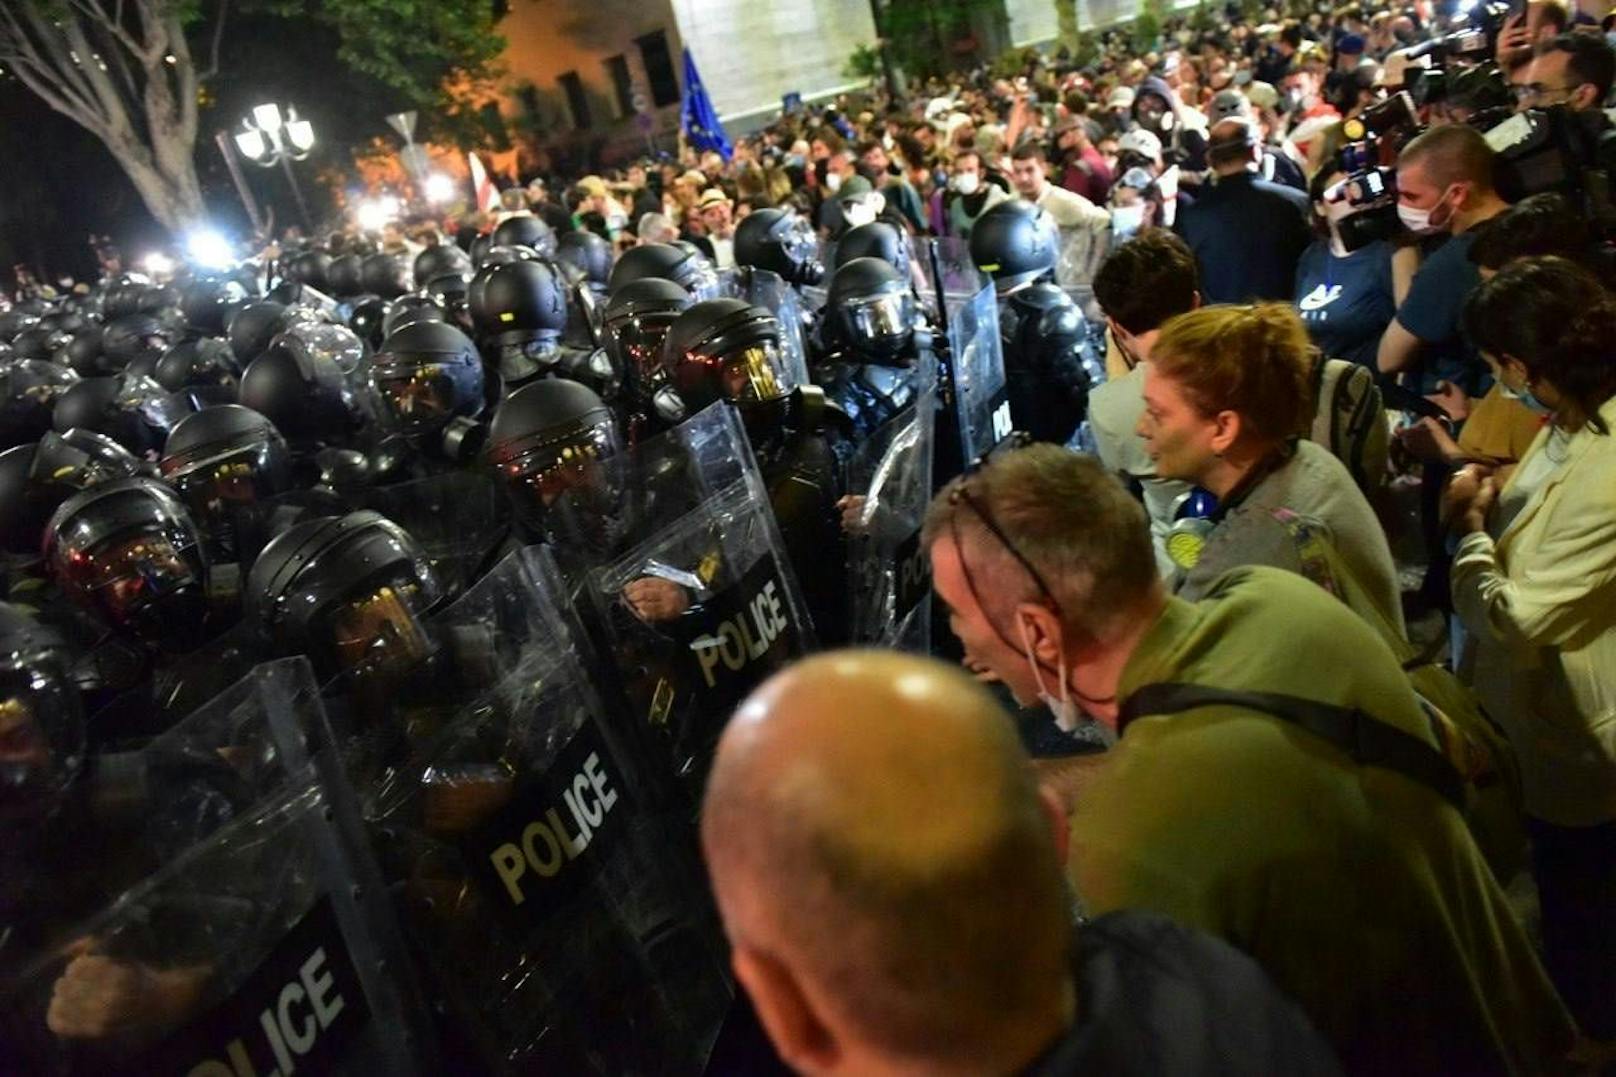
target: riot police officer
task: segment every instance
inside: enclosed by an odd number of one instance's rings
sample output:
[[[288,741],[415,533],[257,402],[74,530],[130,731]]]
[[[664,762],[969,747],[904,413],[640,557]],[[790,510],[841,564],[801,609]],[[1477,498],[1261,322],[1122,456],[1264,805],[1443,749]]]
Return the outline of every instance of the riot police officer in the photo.
[[[1085,320],[1076,304],[1053,280],[1059,247],[1057,227],[1041,208],[1019,199],[1003,202],[984,213],[972,229],[970,247],[973,262],[994,281],[1000,307],[1000,326],[1012,424],[1038,440],[1066,444],[1085,417],[1088,392],[1096,377]]]
[[[913,369],[918,358],[917,335],[929,342],[929,335],[916,330],[919,323],[914,294],[894,266],[871,256],[844,262],[830,277],[826,308],[819,327],[820,361],[815,365],[815,380],[849,418],[857,438],[862,441],[895,415],[915,396]]]
[[[485,406],[484,367],[476,346],[466,335],[444,321],[427,319],[409,322],[387,336],[382,349],[366,365],[365,376],[385,426],[405,441],[420,463],[469,460],[480,450],[486,431],[477,421]]]
[[[290,447],[268,419],[244,406],[226,404],[206,408],[183,419],[169,436],[159,466],[160,474],[178,493],[207,537],[211,562],[249,564],[268,537],[263,503],[287,493],[293,486],[293,467]]]
[[[606,290],[613,267],[613,252],[610,242],[593,232],[585,230],[575,230],[561,234],[554,251],[554,260],[573,269],[577,277],[598,290]]]
[[[565,347],[561,338],[569,323],[565,285],[549,262],[518,260],[485,266],[472,281],[467,301],[476,327],[507,390],[545,376],[566,376],[612,393],[617,378],[605,353]]]
[[[547,257],[558,250],[558,242],[554,232],[543,220],[529,213],[520,213],[508,217],[496,227],[490,238],[490,247],[505,247],[518,246],[528,248],[542,257]]]
[[[626,284],[613,294],[604,311],[604,340],[616,368],[622,373],[624,388],[625,430],[632,445],[669,427],[679,420],[682,405],[675,395],[670,397],[662,357],[667,333],[677,316],[692,304],[688,291],[671,281],[658,278],[647,278]]]
[[[564,379],[544,379],[515,390],[500,405],[490,425],[486,451],[487,462],[504,492],[524,539],[531,544],[548,536],[547,512],[567,492],[603,490],[603,470],[623,453],[624,444],[616,418],[607,404],[587,386]]]
[[[767,311],[727,297],[696,303],[673,321],[663,347],[669,383],[687,417],[720,399],[738,407],[769,492],[775,515],[816,629],[825,643],[842,640],[846,630],[846,549],[836,505],[845,488],[845,466],[838,449],[845,444],[846,420],[817,386],[803,385],[786,361],[779,322]]]
[[[249,364],[241,377],[239,402],[267,418],[306,464],[323,446],[347,447],[364,425],[365,416],[349,378],[363,357],[363,347],[351,331],[328,325],[301,325],[278,335],[263,354]]]
[[[752,211],[736,228],[734,238],[734,254],[737,266],[769,270],[793,286],[818,284],[824,277],[824,267],[817,258],[817,240],[810,222],[791,211],[769,208]]]

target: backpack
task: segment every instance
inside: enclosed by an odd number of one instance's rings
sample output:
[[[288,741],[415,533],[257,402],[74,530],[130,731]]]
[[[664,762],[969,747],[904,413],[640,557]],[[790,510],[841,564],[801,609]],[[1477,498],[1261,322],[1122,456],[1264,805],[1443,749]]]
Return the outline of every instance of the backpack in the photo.
[[[1315,354],[1312,377],[1316,407],[1309,439],[1326,448],[1345,465],[1360,488],[1367,495],[1379,490],[1387,480],[1390,435],[1384,412],[1384,405],[1372,371],[1360,364]]]

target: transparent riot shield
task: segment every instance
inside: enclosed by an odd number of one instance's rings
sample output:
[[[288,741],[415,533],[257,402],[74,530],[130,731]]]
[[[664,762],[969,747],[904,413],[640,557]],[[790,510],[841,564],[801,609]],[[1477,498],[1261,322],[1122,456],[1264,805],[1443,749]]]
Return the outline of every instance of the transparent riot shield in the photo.
[[[780,323],[782,351],[796,376],[795,384],[808,384],[808,351],[803,302],[796,289],[772,271],[751,267],[724,270],[720,275],[721,294],[735,297],[770,311]]]
[[[700,894],[688,842],[670,840],[633,761],[610,737],[562,606],[565,592],[545,555],[518,550],[428,623],[437,652],[418,684],[408,686],[396,714],[407,742],[395,758],[360,779],[378,857],[452,1036],[489,1071],[594,1074],[700,1072],[731,997],[717,926]]]
[[[110,1073],[245,1074],[340,1073],[359,1074],[433,1072],[436,1049],[380,876],[367,851],[351,794],[334,760],[311,669],[303,658],[265,664],[139,752],[101,760],[83,806],[50,824],[82,827],[57,842],[83,844],[80,866],[94,877],[36,880],[44,913],[8,922],[6,953],[14,957],[20,931],[38,952],[35,961],[5,979],[0,1005],[0,1070],[34,1074]],[[98,886],[107,888],[101,909],[80,921],[67,915],[75,897]]]
[[[656,745],[650,752],[693,807],[698,801],[715,744],[735,705],[768,675],[812,648],[812,629],[763,482],[736,410],[721,402],[632,450],[612,484],[617,496],[606,509],[568,493],[551,512],[559,525],[553,538],[564,561],[573,563],[603,659],[614,665],[613,680],[635,728]]]
[[[962,461],[966,465],[983,456],[1011,432],[1012,427],[995,289],[990,282],[968,299],[957,303],[950,299],[947,320],[951,358],[950,368]]]
[[[976,266],[970,255],[968,242],[956,236],[924,238],[916,243],[915,255],[921,266],[924,283],[918,291],[932,319],[946,312],[945,305],[950,308],[968,300],[979,292],[988,279]]]
[[[935,426],[935,372],[929,359],[916,373],[919,389],[914,402],[883,426],[857,450],[851,462],[849,491],[858,499],[843,522],[849,532],[851,635],[852,642],[924,653],[930,649],[930,575],[925,553],[920,546],[920,528],[931,497]]]

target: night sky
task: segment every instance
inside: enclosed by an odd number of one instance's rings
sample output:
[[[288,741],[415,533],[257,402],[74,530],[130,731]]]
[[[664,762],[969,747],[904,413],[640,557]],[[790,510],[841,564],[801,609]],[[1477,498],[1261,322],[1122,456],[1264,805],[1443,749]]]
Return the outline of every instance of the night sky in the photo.
[[[141,255],[168,242],[168,235],[152,218],[119,165],[94,135],[53,111],[11,76],[0,77],[0,290],[13,287],[12,265],[25,261],[52,279],[63,273],[93,280],[98,269],[87,239],[92,234],[111,234],[132,269]],[[391,135],[383,117],[400,106],[388,92],[335,62],[336,36],[304,22],[259,17],[233,21],[220,62],[221,75],[210,83],[200,119],[196,148],[197,168],[213,224],[230,234],[246,234],[246,216],[213,138],[215,130],[235,130],[253,105],[268,101],[293,105],[315,125],[317,145],[309,159],[294,165],[316,218],[328,203],[314,178],[318,170],[350,165],[349,149],[379,135]],[[296,207],[282,172],[243,162],[244,173],[262,210],[268,203],[281,225],[296,221]]]

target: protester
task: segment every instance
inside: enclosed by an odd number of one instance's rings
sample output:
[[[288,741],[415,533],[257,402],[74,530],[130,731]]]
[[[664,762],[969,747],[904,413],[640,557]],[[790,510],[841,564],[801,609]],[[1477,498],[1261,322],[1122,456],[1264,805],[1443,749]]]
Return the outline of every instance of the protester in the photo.
[[[1156,464],[1136,430],[1144,412],[1144,364],[1149,361],[1163,325],[1174,316],[1193,310],[1201,303],[1194,257],[1180,238],[1162,229],[1150,229],[1122,245],[1105,260],[1095,280],[1096,299],[1104,315],[1118,361],[1108,380],[1089,394],[1089,422],[1097,454],[1107,467],[1130,483],[1138,483],[1149,518],[1152,541],[1160,573],[1169,579],[1176,570],[1165,548],[1177,502],[1190,489],[1187,483],[1158,475]]]
[[[832,653],[809,660],[767,682],[744,702],[724,734],[702,808],[702,843],[731,946],[731,963],[782,1058],[800,1073],[1190,1074],[1234,1069],[1292,1073],[1334,1073],[1330,1050],[1252,962],[1234,948],[1142,911],[1114,911],[1072,931],[1060,863],[1067,836],[1064,816],[1036,784],[1012,728],[992,698],[966,676],[927,659],[873,651]]]
[[[932,503],[921,540],[967,661],[1001,679],[1023,705],[1043,698],[1064,725],[1086,713],[1116,730],[1120,739],[1081,797],[1073,818],[1068,874],[1090,916],[1127,908],[1151,909],[1224,938],[1251,954],[1329,1038],[1349,1072],[1542,1070],[1560,1067],[1575,1031],[1457,809],[1430,787],[1346,751],[1246,701],[1217,702],[1181,713],[1149,696],[1150,689],[1173,683],[1288,695],[1361,712],[1357,722],[1391,726],[1431,747],[1435,737],[1402,671],[1376,631],[1313,582],[1269,568],[1245,568],[1226,576],[1195,606],[1167,594],[1152,567],[1144,512],[1097,462],[1046,445],[1005,454],[948,485]]]
[[[1208,302],[1248,302],[1258,299],[1289,299],[1293,293],[1297,262],[1311,240],[1307,197],[1292,188],[1262,180],[1256,175],[1263,155],[1255,124],[1242,116],[1219,121],[1212,129],[1206,157],[1218,182],[1201,191],[1194,204],[1182,210],[1175,226],[1197,256],[1202,292]]]
[[[1502,489],[1488,465],[1472,465],[1456,475],[1445,501],[1459,539],[1453,572],[1454,605],[1476,647],[1463,661],[1490,713],[1503,723],[1520,757],[1542,913],[1546,963],[1585,1031],[1600,1041],[1616,1039],[1616,848],[1616,741],[1610,725],[1610,700],[1616,691],[1616,445],[1616,373],[1608,359],[1616,331],[1616,302],[1598,279],[1568,260],[1548,256],[1513,262],[1481,286],[1466,304],[1466,327],[1504,390],[1550,418]]]
[[[1046,174],[1047,162],[1042,148],[1035,143],[1026,143],[1016,149],[1012,156],[1012,176],[1019,196],[1044,210],[1059,228],[1061,249],[1056,276],[1062,286],[1089,285],[1107,249],[1111,219],[1110,214],[1082,196],[1050,182]]]
[[[1313,360],[1305,330],[1296,314],[1283,304],[1263,304],[1251,308],[1209,307],[1168,320],[1152,346],[1142,385],[1144,411],[1137,428],[1160,477],[1189,482],[1216,498],[1216,509],[1202,521],[1188,521],[1174,591],[1192,601],[1210,592],[1225,571],[1239,565],[1264,564],[1301,572],[1302,557],[1286,518],[1293,514],[1323,527],[1359,585],[1370,594],[1384,622],[1402,628],[1403,616],[1396,568],[1382,528],[1351,473],[1327,448],[1302,439],[1311,425],[1314,409],[1311,389]]]

